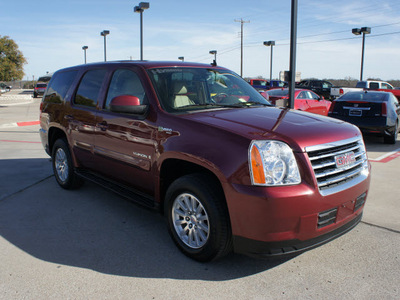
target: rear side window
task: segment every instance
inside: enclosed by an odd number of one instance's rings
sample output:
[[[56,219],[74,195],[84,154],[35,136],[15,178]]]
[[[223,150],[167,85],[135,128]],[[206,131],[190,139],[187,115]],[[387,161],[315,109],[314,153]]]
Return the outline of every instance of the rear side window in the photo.
[[[91,107],[96,107],[98,100],[99,95],[106,72],[106,70],[100,69],[91,70],[86,73],[83,77],[80,83],[74,100],[74,104]]]
[[[77,71],[68,71],[66,72],[56,73],[53,77],[48,88],[46,95],[44,99],[45,102],[58,103],[62,103],[65,99],[66,94],[72,83],[77,73]]]

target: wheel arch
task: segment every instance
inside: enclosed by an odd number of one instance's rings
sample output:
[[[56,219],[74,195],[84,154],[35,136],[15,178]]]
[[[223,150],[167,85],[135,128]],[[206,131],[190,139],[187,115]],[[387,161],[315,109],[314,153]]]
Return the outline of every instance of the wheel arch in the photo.
[[[54,143],[58,140],[58,139],[63,138],[67,141],[68,141],[66,133],[61,129],[57,127],[50,127],[48,131],[48,139],[49,153],[52,153]]]
[[[206,174],[209,179],[214,183],[214,187],[216,188],[223,198],[223,200],[227,205],[222,184],[220,179],[216,173],[205,167],[197,163],[181,159],[175,158],[168,158],[162,162],[160,169],[159,182],[159,195],[160,209],[162,213],[164,210],[164,203],[166,192],[169,186],[177,179],[183,176],[191,174]]]

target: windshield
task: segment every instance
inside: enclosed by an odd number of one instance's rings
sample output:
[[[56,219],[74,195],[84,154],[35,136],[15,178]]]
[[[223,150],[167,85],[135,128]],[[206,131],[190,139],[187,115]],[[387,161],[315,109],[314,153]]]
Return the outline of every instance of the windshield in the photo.
[[[250,85],[237,75],[224,70],[220,70],[197,68],[156,68],[148,71],[162,106],[167,112],[186,112],[205,109],[212,109],[224,107],[245,107],[263,105],[272,105]]]

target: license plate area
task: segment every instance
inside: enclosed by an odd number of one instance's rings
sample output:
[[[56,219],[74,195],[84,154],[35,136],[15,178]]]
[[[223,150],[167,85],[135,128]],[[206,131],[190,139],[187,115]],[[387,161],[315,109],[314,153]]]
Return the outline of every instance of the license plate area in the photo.
[[[349,116],[355,116],[359,117],[362,116],[362,110],[358,109],[350,109],[349,112]]]

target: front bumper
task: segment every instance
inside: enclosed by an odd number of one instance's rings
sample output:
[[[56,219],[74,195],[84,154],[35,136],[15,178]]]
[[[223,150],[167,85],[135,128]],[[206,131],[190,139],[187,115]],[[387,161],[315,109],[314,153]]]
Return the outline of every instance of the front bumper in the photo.
[[[370,173],[365,180],[345,190],[330,195],[324,196],[310,184],[304,182],[299,185],[282,187],[259,187],[239,185],[231,185],[230,196],[227,197],[233,235],[234,249],[235,253],[241,253],[251,256],[262,257],[286,255],[304,251],[316,247],[333,239],[349,231],[360,222],[370,183]]]
[[[344,225],[332,231],[308,240],[303,241],[295,239],[291,240],[275,242],[265,242],[248,239],[238,236],[233,236],[235,253],[242,253],[250,256],[259,258],[266,257],[274,257],[297,254],[315,248],[328,242],[346,233],[352,229],[361,221],[362,213],[361,213]]]

